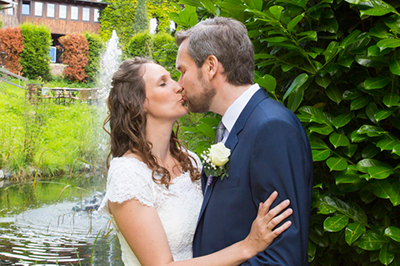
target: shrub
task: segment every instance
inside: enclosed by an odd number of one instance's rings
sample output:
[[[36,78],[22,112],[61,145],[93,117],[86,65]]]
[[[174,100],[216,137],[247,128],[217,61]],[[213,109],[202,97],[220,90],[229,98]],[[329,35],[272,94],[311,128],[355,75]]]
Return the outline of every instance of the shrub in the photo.
[[[59,42],[63,47],[63,52],[61,58],[64,64],[68,65],[64,70],[64,74],[66,78],[72,81],[76,81],[80,82],[84,81],[87,76],[85,72],[85,68],[88,64],[88,60],[89,50],[88,43],[83,35],[79,34],[71,34],[59,38]]]
[[[31,79],[35,79],[40,76],[47,81],[50,77],[50,57],[49,53],[52,41],[51,36],[50,29],[45,26],[40,26],[34,25],[30,23],[25,23],[20,26],[23,37],[24,48],[20,56],[21,56],[20,63],[21,63],[23,72],[26,77]]]
[[[98,73],[100,69],[101,55],[104,48],[104,43],[102,39],[101,39],[99,35],[88,32],[85,33],[85,38],[88,44],[89,48],[88,59],[88,63],[85,67],[85,72],[90,82],[95,82],[96,79],[98,75]]]
[[[311,265],[400,265],[400,138],[400,98],[399,93],[400,55],[399,1],[390,1],[395,7],[381,0],[366,0],[362,1],[348,0],[266,0],[262,1],[232,0],[218,5],[209,5],[209,1],[197,1],[197,11],[202,14],[230,16],[242,21],[247,27],[256,51],[256,81],[268,91],[270,95],[296,113],[308,132],[314,160],[314,178],[313,207],[309,230],[309,260]],[[186,5],[185,13],[179,17],[181,25],[194,25],[185,14],[194,9]]]
[[[177,47],[175,43],[175,39],[169,34],[165,33],[151,34],[147,31],[133,35],[127,47],[127,51],[128,57],[141,56],[150,58],[164,67],[171,73],[171,76],[177,79],[179,77],[177,71],[175,67],[175,63]]]
[[[4,61],[5,68],[18,75],[22,68],[20,61],[20,55],[24,47],[23,43],[23,39],[20,28],[7,28],[3,29],[0,29],[0,51],[5,52],[7,56]]]

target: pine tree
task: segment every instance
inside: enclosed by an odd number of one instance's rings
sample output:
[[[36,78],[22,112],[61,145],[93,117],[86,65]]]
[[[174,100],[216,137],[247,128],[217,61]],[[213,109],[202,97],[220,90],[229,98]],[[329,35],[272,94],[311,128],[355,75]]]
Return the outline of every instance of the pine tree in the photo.
[[[139,0],[137,6],[134,22],[134,24],[133,28],[135,33],[141,32],[147,30],[149,30],[149,22],[147,17],[146,4],[146,0]]]

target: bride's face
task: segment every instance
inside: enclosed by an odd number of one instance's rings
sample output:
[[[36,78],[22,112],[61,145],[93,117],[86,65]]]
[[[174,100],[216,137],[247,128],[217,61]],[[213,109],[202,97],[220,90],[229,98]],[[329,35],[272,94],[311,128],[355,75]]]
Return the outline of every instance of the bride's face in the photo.
[[[146,63],[144,66],[145,72],[142,79],[145,81],[146,91],[146,99],[144,103],[144,108],[146,109],[148,118],[173,120],[174,121],[187,114],[187,109],[185,106],[185,101],[181,94],[182,88],[177,82],[172,79],[169,72],[160,65],[153,63]]]

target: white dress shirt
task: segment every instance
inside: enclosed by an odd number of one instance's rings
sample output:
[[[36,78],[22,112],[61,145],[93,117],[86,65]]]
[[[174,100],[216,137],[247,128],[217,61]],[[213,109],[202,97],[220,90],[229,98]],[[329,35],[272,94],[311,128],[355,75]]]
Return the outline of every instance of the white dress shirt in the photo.
[[[254,84],[249,88],[232,103],[226,111],[221,120],[225,127],[226,128],[223,134],[223,137],[222,142],[225,143],[233,127],[241,113],[254,94],[261,88],[258,84]]]

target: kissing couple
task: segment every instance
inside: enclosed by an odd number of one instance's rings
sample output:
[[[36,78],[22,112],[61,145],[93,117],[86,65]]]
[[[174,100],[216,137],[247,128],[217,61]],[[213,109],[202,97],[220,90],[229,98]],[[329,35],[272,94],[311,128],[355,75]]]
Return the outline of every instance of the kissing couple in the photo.
[[[119,239],[122,251],[122,259],[125,265],[206,265],[210,266],[235,265],[308,265],[307,247],[312,188],[312,159],[310,146],[303,126],[294,114],[280,103],[270,98],[264,90],[254,83],[255,62],[253,45],[248,36],[246,27],[240,22],[231,18],[218,17],[200,22],[189,30],[177,32],[176,41],[179,47],[175,66],[182,73],[177,83],[163,67],[145,58],[135,58],[124,61],[113,75],[112,86],[107,102],[109,113],[104,123],[110,126],[111,151],[107,159],[108,173],[106,194],[99,211],[107,213],[110,217]],[[229,155],[223,176],[207,176],[198,156],[182,145],[177,136],[178,126],[173,131],[176,120],[187,114],[188,110],[198,113],[213,112],[223,117],[217,131],[216,144],[224,146]]]

